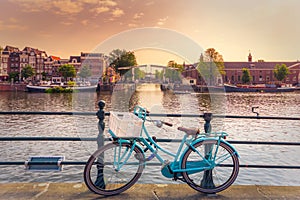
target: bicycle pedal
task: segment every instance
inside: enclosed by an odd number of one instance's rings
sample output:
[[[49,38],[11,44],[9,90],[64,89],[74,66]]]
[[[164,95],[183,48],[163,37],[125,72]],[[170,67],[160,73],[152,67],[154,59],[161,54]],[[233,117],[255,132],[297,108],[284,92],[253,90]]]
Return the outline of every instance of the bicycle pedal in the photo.
[[[182,183],[186,183],[185,179],[177,177],[172,179],[175,181],[177,181],[178,180],[184,182]]]

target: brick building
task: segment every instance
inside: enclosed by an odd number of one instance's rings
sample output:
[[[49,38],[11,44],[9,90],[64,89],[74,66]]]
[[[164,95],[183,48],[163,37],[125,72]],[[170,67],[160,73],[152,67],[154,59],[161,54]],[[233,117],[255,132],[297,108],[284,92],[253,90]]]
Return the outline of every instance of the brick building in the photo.
[[[25,66],[29,65],[35,70],[35,75],[31,78],[35,81],[39,81],[44,79],[49,80],[53,77],[58,77],[59,75],[58,70],[61,65],[65,64],[69,64],[74,66],[77,72],[79,72],[82,66],[88,66],[90,69],[92,74],[92,78],[97,82],[99,78],[103,75],[108,65],[108,58],[104,54],[98,53],[83,53],[79,56],[71,56],[67,59],[62,59],[58,57],[54,56],[47,56],[47,52],[30,47],[26,47],[21,51],[16,47],[6,46],[1,53],[0,68],[0,81],[8,81],[9,74],[14,73],[19,73],[19,80],[21,80],[21,71]]]
[[[252,61],[251,53],[249,53],[248,62],[224,62],[225,70],[224,68],[226,74],[221,77],[217,77],[216,79],[222,79],[223,83],[238,84],[242,84],[242,69],[245,68],[249,69],[250,73],[252,77],[252,84],[260,84],[273,83],[277,81],[274,75],[274,69],[277,64],[279,65],[284,64],[289,68],[290,73],[287,77],[283,82],[294,85],[300,84],[300,61],[290,62],[282,61],[272,62],[268,62],[260,60],[255,62]],[[185,66],[184,72],[182,73],[184,77],[196,79],[196,84],[200,85],[205,84],[199,75],[197,68],[197,63],[193,65]],[[214,80],[215,84],[222,81],[218,80]]]

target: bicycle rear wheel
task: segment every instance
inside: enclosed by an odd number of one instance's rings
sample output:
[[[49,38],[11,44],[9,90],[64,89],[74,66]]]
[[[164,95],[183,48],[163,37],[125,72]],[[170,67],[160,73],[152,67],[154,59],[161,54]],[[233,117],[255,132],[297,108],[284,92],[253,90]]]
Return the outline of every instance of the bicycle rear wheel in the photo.
[[[131,144],[110,143],[97,150],[94,154],[92,154],[87,163],[84,170],[84,180],[87,186],[91,191],[101,195],[109,196],[118,194],[130,188],[140,177],[142,173],[144,166],[144,157],[142,151],[137,147],[132,148]]]
[[[206,167],[207,170],[197,170],[187,171],[182,173],[185,180],[188,185],[194,189],[201,192],[210,194],[219,192],[227,188],[234,182],[237,177],[239,170],[239,162],[238,157],[234,151],[230,146],[225,143],[221,141],[218,147],[218,140],[207,140],[196,143],[194,147],[197,151],[193,151],[191,148],[184,154],[181,168],[182,167],[184,169]],[[215,166],[211,169],[209,169],[209,166]]]

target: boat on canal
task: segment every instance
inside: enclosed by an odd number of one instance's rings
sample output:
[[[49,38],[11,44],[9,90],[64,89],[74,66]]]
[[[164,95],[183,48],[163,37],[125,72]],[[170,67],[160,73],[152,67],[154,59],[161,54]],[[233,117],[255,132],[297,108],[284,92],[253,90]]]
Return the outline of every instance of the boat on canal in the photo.
[[[224,84],[224,88],[226,92],[292,92],[296,90],[296,87],[294,87],[283,85],[278,86],[271,84],[267,84],[249,85],[234,85]]]
[[[67,90],[68,89],[70,89],[73,93],[73,91],[82,92],[96,92],[97,86],[98,85],[84,86],[61,86],[55,85],[43,86],[27,85],[26,88],[28,92],[40,92],[44,93],[49,89],[55,89],[56,87],[60,87]]]

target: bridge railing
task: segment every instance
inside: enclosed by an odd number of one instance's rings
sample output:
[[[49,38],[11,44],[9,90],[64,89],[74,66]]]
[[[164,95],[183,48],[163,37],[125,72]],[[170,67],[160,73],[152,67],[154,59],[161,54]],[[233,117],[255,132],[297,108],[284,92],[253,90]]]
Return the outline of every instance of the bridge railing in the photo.
[[[300,121],[300,117],[283,117],[261,116],[257,113],[257,116],[248,116],[226,115],[216,115],[207,113],[197,115],[193,114],[167,114],[151,113],[150,116],[155,117],[183,117],[190,118],[194,117],[199,118],[203,118],[205,122],[204,129],[207,129],[211,126],[210,121],[214,118],[220,118],[243,119],[253,119],[260,120],[258,119],[273,120],[285,120]],[[89,141],[93,142],[97,141],[97,137],[86,137],[88,138],[80,137],[0,137],[0,141],[65,141]],[[0,111],[0,115],[57,115],[80,116],[94,116],[99,115],[99,110],[97,113],[93,112],[52,112],[44,111],[40,112],[30,111]],[[253,145],[268,145],[291,146],[300,146],[300,142],[286,142],[252,141],[248,141],[228,140],[228,142],[232,144]],[[19,161],[0,161],[0,165],[57,165],[56,161]],[[294,165],[295,166],[277,165],[261,165],[251,164],[243,165],[243,164],[239,167],[254,168],[267,168],[290,169],[300,169],[300,166]],[[85,165],[87,161],[61,161],[59,165]],[[157,139],[158,142],[181,142],[181,139]],[[108,116],[111,114],[108,112],[102,112],[104,116]],[[158,163],[150,163],[150,165],[161,165]],[[106,138],[105,141],[110,141],[110,138]],[[210,116],[207,119],[207,114]],[[98,117],[100,122],[102,120]]]

